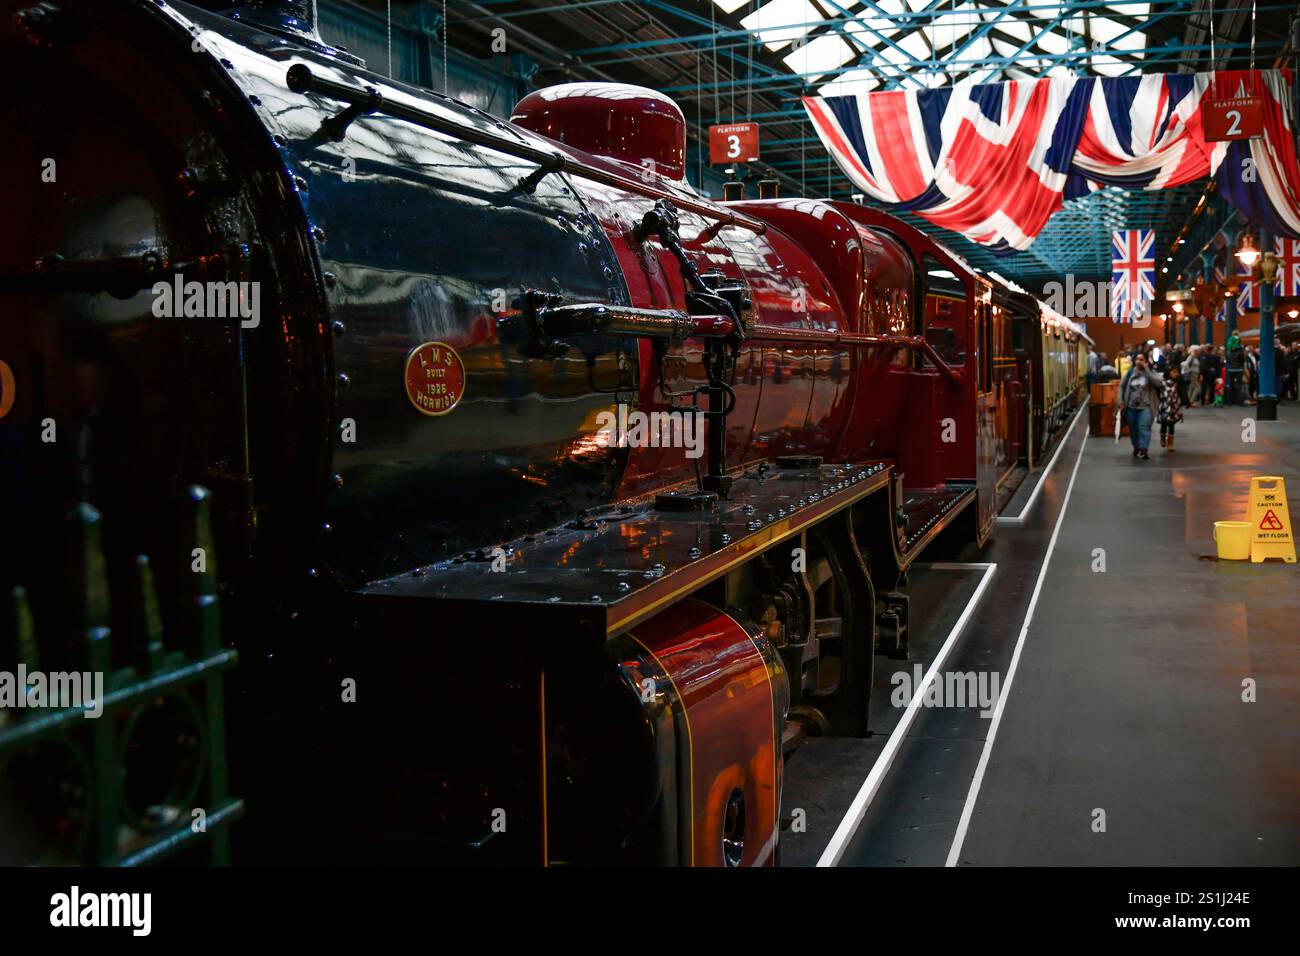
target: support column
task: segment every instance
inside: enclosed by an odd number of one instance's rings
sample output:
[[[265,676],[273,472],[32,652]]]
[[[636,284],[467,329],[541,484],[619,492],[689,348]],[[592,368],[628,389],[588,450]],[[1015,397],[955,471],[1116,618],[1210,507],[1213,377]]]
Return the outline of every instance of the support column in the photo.
[[[1225,266],[1226,280],[1231,283],[1236,277],[1237,260],[1234,254],[1240,234],[1240,230],[1232,229],[1224,229],[1226,261]],[[1225,342],[1235,333],[1237,326],[1237,314],[1236,295],[1227,298],[1225,313]]]
[[[1257,397],[1256,420],[1277,420],[1277,401],[1275,381],[1274,342],[1274,286],[1272,281],[1276,274],[1276,261],[1272,263],[1273,269],[1266,270],[1262,259],[1259,289],[1260,323],[1259,388]],[[1260,246],[1265,260],[1274,257],[1274,239],[1268,230],[1260,228]],[[1273,276],[1265,276],[1264,271],[1271,271]]]
[[[1203,250],[1201,254],[1203,269],[1203,281],[1207,286],[1214,283],[1214,264],[1215,254]],[[1205,343],[1213,345],[1214,340],[1214,314],[1208,309],[1204,317]]]

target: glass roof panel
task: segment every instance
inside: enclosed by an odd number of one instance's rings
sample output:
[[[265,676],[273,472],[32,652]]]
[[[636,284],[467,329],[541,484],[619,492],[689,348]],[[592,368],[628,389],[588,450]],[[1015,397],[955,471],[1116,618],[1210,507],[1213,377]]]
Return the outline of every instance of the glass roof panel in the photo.
[[[1109,44],[1110,49],[1125,51],[1144,51],[1147,44],[1147,38],[1145,34],[1140,32],[1136,32],[1122,37]]]
[[[844,35],[851,37],[856,43],[872,46],[882,42],[881,37],[892,38],[903,32],[893,22],[884,18],[863,16],[852,22],[846,22],[842,28]]]
[[[891,46],[885,46],[874,52],[874,56],[887,62],[898,66],[909,65],[912,61],[907,54]]]
[[[822,74],[840,66],[853,57],[853,53],[849,46],[836,34],[824,34],[810,41],[783,58],[783,62],[794,72],[802,74]]]
[[[1103,55],[1091,57],[1088,65],[1091,70],[1103,76],[1117,76],[1127,71],[1131,65],[1110,56]]]
[[[922,30],[906,35],[897,41],[899,46],[919,61],[929,61],[932,55]]]
[[[1025,43],[1029,41],[1033,35],[1029,25],[1021,21],[1009,17],[1005,17],[996,23],[995,29]]]
[[[1130,18],[1149,17],[1153,2],[1086,2],[1072,3],[1032,0],[1030,13],[1006,9],[985,0],[951,0],[943,4],[927,0],[763,0],[755,10],[755,0],[712,0],[719,10],[741,17],[741,23],[756,34],[794,72],[813,85],[818,77],[863,53],[863,61],[883,71],[879,79],[893,86],[901,80],[929,87],[942,86],[961,76],[992,82],[1000,78],[1091,73],[1114,76],[1132,70],[1148,46],[1146,34],[1129,26]],[[815,23],[836,20],[833,29],[815,27]],[[969,38],[980,30],[988,31],[972,42]],[[990,57],[1008,62],[988,64]],[[1056,62],[1056,57],[1069,57],[1069,62]]]
[[[774,53],[792,41],[803,37],[811,28],[808,24],[822,19],[822,14],[807,0],[772,0],[742,19],[741,24],[747,29],[755,32],[756,36]]]
[[[1048,53],[1053,54],[1062,54],[1068,51],[1069,47],[1069,43],[1065,37],[1058,33],[1052,32],[1046,32],[1039,35],[1036,41],[1037,46]]]
[[[829,96],[844,96],[870,92],[880,87],[880,81],[864,71],[854,71],[843,75],[839,78],[824,84],[817,91],[820,95]]]
[[[1089,17],[1089,25],[1091,37],[1104,43],[1108,43],[1130,29],[1110,19],[1098,16]]]

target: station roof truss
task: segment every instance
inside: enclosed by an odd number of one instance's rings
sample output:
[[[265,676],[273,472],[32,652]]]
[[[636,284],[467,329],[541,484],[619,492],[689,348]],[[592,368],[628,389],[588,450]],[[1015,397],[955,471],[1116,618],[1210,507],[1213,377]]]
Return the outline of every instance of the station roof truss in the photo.
[[[1141,3],[1098,0],[527,0],[447,0],[451,35],[503,26],[515,49],[534,55],[540,66],[534,84],[601,78],[641,84],[669,94],[683,106],[695,144],[704,143],[708,125],[747,120],[760,122],[762,159],[755,169],[736,169],[747,178],[779,177],[784,193],[849,199],[856,190],[825,153],[799,101],[809,94],[842,95],[880,90],[936,88],[959,82],[995,82],[1048,75],[1110,76],[1246,68],[1252,62],[1265,69],[1293,53],[1288,43],[1294,0],[1256,0],[1252,30],[1252,0],[1150,0]],[[1094,278],[1110,276],[1110,231],[1127,228],[1156,229],[1159,262],[1191,245],[1189,215],[1199,210],[1197,223],[1227,221],[1207,182],[1152,193],[1108,188],[1066,203],[1028,251],[1003,256],[939,229],[940,238],[979,268],[1001,273],[1031,288],[1065,273]],[[902,217],[931,232],[935,228],[916,217]]]

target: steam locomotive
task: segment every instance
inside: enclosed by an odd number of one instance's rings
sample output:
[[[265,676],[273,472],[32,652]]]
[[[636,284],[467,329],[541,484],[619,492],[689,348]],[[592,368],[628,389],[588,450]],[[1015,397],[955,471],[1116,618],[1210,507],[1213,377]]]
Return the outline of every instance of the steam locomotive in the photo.
[[[6,100],[0,182],[10,227],[0,237],[0,505],[3,594],[21,585],[37,637],[67,634],[56,530],[78,502],[101,514],[109,631],[134,633],[131,568],[141,554],[154,561],[161,628],[183,630],[193,607],[193,526],[177,519],[192,486],[209,489],[223,644],[241,659],[227,680],[231,785],[249,809],[235,831],[235,859],[772,865],[778,861],[784,759],[810,734],[865,735],[874,655],[908,648],[907,570],[917,557],[984,543],[1012,475],[1045,454],[1081,397],[1083,331],[900,220],[851,203],[775,195],[715,204],[685,182],[686,127],[678,105],[655,91],[604,83],[567,84],[530,93],[505,122],[434,92],[391,81],[318,37],[306,2],[253,2],[223,13],[171,0],[0,0],[0,74],[30,94]],[[157,801],[190,813],[161,769]],[[630,437],[622,426],[634,412],[648,426]]]

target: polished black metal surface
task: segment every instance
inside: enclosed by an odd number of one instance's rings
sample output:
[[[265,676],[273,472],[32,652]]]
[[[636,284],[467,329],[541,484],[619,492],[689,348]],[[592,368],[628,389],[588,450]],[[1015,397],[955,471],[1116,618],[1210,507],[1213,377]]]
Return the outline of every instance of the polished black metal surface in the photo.
[[[729,496],[710,510],[665,510],[648,501],[589,511],[568,523],[378,581],[361,590],[361,595],[439,600],[440,608],[455,604],[489,624],[497,606],[508,600],[511,615],[525,613],[538,631],[562,640],[571,636],[562,629],[546,628],[547,618],[582,621],[584,629],[602,637],[620,632],[661,606],[707,584],[735,564],[785,540],[885,485],[893,472],[888,462],[879,461],[803,469],[751,470],[736,478]]]

